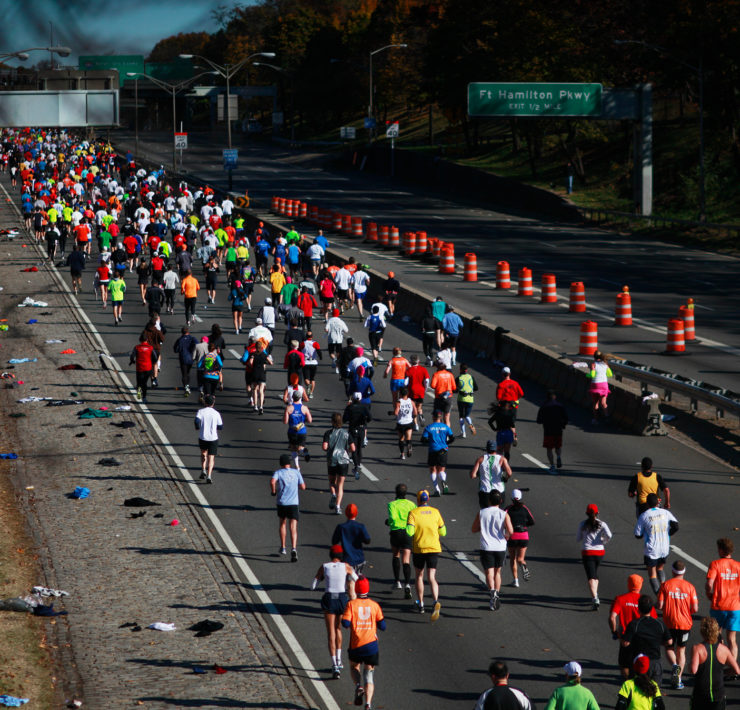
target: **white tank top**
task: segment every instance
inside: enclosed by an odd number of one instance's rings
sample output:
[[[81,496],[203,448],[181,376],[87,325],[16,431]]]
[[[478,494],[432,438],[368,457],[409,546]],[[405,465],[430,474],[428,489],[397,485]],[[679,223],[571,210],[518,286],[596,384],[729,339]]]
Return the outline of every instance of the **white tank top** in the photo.
[[[497,454],[486,454],[479,468],[479,489],[481,492],[488,493],[493,490],[504,492],[505,486],[502,480],[501,467],[501,456]]]
[[[399,399],[399,410],[397,416],[397,423],[403,425],[411,424],[413,421],[414,406],[412,400],[408,399]]]
[[[599,361],[595,361],[594,364],[595,375],[592,381],[595,383],[603,383],[608,381],[607,370],[609,369],[607,363]]]
[[[328,562],[323,565],[326,592],[336,594],[346,592],[346,576],[347,578],[346,566],[344,562]]]
[[[505,529],[504,520],[506,516],[506,511],[497,506],[491,506],[480,511],[480,522],[481,526],[480,537],[480,549],[486,551],[502,551],[506,549],[506,540],[504,536]]]
[[[288,395],[288,401],[291,402],[293,401],[292,398],[294,392],[299,392],[302,402],[305,390],[303,386],[300,384],[294,387],[290,385],[287,387]]]

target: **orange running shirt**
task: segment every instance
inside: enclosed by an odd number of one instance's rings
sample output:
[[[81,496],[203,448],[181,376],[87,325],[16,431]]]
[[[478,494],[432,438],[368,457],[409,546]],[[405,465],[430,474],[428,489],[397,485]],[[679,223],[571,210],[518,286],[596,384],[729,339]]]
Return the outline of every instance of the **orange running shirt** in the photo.
[[[454,392],[457,388],[454,376],[449,370],[439,370],[434,373],[430,384],[436,395],[440,396],[447,392]]]
[[[740,562],[729,558],[721,558],[712,562],[707,573],[707,580],[713,580],[712,604],[711,608],[716,610],[729,611],[740,610]]]
[[[367,645],[377,641],[377,623],[384,618],[381,608],[376,602],[368,598],[358,598],[350,600],[341,618],[351,622],[351,631],[349,648],[353,649]]]
[[[674,577],[663,584],[659,592],[658,599],[663,601],[663,620],[668,628],[687,631],[691,629],[693,624],[692,609],[698,607],[698,600],[695,586],[680,577]]]
[[[197,297],[197,294],[200,287],[197,279],[191,275],[184,278],[181,283],[181,293],[187,298],[193,298]]]
[[[396,380],[402,380],[406,378],[406,373],[411,364],[403,356],[394,356],[389,362],[391,369],[391,379]]]

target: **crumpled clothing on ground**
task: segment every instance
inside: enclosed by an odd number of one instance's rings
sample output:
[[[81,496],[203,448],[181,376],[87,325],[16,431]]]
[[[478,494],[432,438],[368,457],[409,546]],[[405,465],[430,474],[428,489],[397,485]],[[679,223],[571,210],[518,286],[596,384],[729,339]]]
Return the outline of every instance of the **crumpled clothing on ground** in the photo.
[[[38,320],[36,319],[29,319],[27,322],[27,324],[34,324],[38,323]]]
[[[175,631],[176,627],[174,623],[159,622],[155,622],[146,627],[154,630],[165,631]]]
[[[63,615],[67,615],[69,613],[66,611],[54,611],[54,604],[46,605],[41,604],[34,608],[33,614],[37,616],[51,617]]]
[[[123,505],[127,507],[137,507],[156,506],[160,506],[161,504],[139,497],[133,497],[135,498],[125,499]]]
[[[87,498],[90,494],[90,489],[86,487],[79,486],[74,489],[72,495],[71,493],[72,498],[78,499],[82,499]]]
[[[114,457],[108,457],[98,460],[98,465],[106,466],[110,467],[115,466],[120,466],[121,462],[117,461]]]
[[[0,696],[0,705],[7,707],[18,707],[29,702],[29,698],[21,698],[4,694]]]
[[[15,358],[8,360],[9,364],[19,364],[29,362],[36,362],[38,358],[30,358],[26,357],[24,358]]]
[[[47,397],[30,396],[17,400],[17,402],[22,403],[27,403],[43,401],[50,401],[54,399],[51,397]]]
[[[0,459],[7,459],[14,460],[18,458],[18,454],[11,452],[7,453],[0,453]]]
[[[129,405],[122,405],[117,407],[116,408],[115,406],[114,411],[129,411],[133,408]]]
[[[76,352],[74,349],[70,348],[69,348],[59,352],[61,353],[59,354],[76,354]]]
[[[223,628],[224,624],[221,622],[206,619],[188,627],[189,630],[198,632],[194,635],[197,637],[205,637]]]
[[[42,301],[36,301],[30,297],[26,297],[22,303],[18,304],[18,307],[25,307],[29,306],[38,307],[48,307],[49,303]]]
[[[72,364],[68,364],[58,367],[57,369],[62,371],[73,370],[82,370],[86,369],[82,366],[76,363],[70,363]]]
[[[83,404],[85,400],[79,400],[64,399],[60,400],[54,400],[47,402],[46,406],[51,407],[71,405],[76,405]]]
[[[49,339],[44,342],[47,344],[53,344],[62,343],[66,342],[66,340],[60,339]]]
[[[100,409],[88,408],[83,409],[76,413],[80,419],[108,418],[112,418],[112,412],[107,411]]]
[[[23,612],[27,613],[32,612],[36,604],[30,604],[26,598],[9,598],[5,599],[0,599],[0,611],[10,611]]]
[[[35,585],[32,589],[33,593],[43,596],[49,596],[58,597],[69,596],[69,593],[67,591],[50,588],[40,585]]]

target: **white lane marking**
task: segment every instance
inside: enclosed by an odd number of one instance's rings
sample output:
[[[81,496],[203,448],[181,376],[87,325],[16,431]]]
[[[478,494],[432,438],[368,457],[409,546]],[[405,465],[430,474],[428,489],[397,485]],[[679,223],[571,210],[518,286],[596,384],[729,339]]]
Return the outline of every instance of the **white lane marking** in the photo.
[[[146,405],[139,402],[139,408],[150,424],[185,481],[194,484],[191,491],[202,508],[202,514],[206,516],[216,532],[232,556],[232,560],[238,567],[280,632],[287,646],[294,653],[298,663],[329,710],[341,710],[319,674],[313,666],[298,640],[248,564],[242,557],[242,552],[233,541],[189,472]],[[102,337],[77,300],[66,281],[61,278],[57,269],[52,268],[51,273],[76,306],[79,314],[88,326],[89,330],[97,341],[101,351],[113,365],[125,386],[133,393],[134,387],[127,375],[123,372],[117,362],[111,355]],[[10,197],[4,187],[0,185],[8,198]],[[13,202],[16,212],[21,215]]]
[[[480,581],[485,585],[486,583],[486,578],[484,573],[472,562],[468,559],[466,554],[461,552],[452,552],[454,557],[458,561]]]
[[[238,353],[238,352],[233,349],[229,349],[229,353],[238,360],[242,359],[241,358],[241,357]]]
[[[364,464],[361,464],[360,467],[361,472],[372,482],[377,482],[379,481],[378,477],[373,474]]]
[[[532,463],[541,468],[547,470],[549,470],[550,467],[537,459],[533,456],[527,453],[522,453],[522,456],[528,460]]]
[[[689,555],[680,548],[672,544],[670,546],[672,550],[686,560],[686,561],[691,563],[702,571],[706,573],[708,571],[708,567],[693,557]]]

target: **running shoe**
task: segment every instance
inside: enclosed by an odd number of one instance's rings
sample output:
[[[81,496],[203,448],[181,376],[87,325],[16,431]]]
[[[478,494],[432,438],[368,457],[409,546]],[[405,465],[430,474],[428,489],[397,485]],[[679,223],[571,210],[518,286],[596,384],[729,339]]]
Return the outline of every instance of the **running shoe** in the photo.
[[[258,411],[258,415],[263,415],[264,413],[263,409],[261,406]]]
[[[463,439],[467,438],[466,432],[463,430],[462,432],[461,430],[461,435],[460,435]]]
[[[445,483],[443,483],[442,493],[445,495],[448,495],[449,493],[449,489],[447,484]]]
[[[364,686],[357,685],[355,690],[354,705],[358,706],[362,706],[364,697]]]
[[[402,589],[402,584],[400,580],[396,580],[394,584],[394,588],[399,590]]]
[[[332,675],[333,679],[339,679],[340,677],[340,670],[338,666],[334,665],[332,669]]]
[[[330,510],[332,510],[336,507],[336,503],[337,499],[335,494],[332,494],[330,498],[329,507]]]
[[[500,597],[497,591],[493,590],[491,593],[491,597],[489,605],[489,609],[493,611],[497,611],[500,607]]]
[[[200,480],[203,480],[207,478],[207,474],[205,470],[203,470],[200,475]]]
[[[406,454],[403,452],[401,452],[400,457],[401,460],[405,460],[406,458]]]
[[[336,506],[335,510],[335,514],[337,515],[341,515],[342,513],[342,511],[341,506]]]
[[[677,684],[674,687],[675,690],[682,690],[686,687],[685,686],[679,677],[679,680]]]
[[[287,553],[286,549],[285,547],[281,547],[279,550],[279,554],[282,555],[286,555]]]
[[[475,436],[477,432],[476,431],[476,427],[472,424],[468,425],[470,426],[471,433]]]
[[[522,563],[521,566],[523,579],[528,582],[530,578],[530,571],[527,564]]]
[[[191,390],[189,385],[185,387],[184,394],[185,397],[189,397],[191,393]]]
[[[434,605],[432,613],[430,619],[431,622],[435,622],[439,619],[441,611],[441,603],[437,600]]]
[[[515,578],[512,582],[512,586],[517,588],[520,586],[518,578]]]
[[[206,484],[213,484],[213,479],[211,477],[207,477],[206,480]]]
[[[556,464],[558,469],[562,468],[562,460],[560,456],[559,457],[558,455]]]
[[[406,584],[404,588],[404,598],[410,600],[412,597],[412,593],[410,585]]]
[[[551,465],[549,469],[549,473],[555,475],[557,474],[557,470],[555,465]]]
[[[594,597],[592,601],[592,610],[594,611],[598,611],[600,606],[600,601],[598,597]]]
[[[440,497],[440,493],[439,489],[435,488],[434,492],[432,493],[432,497]]]
[[[360,480],[361,472],[361,470],[359,466],[355,466],[354,469],[354,474],[355,480]]]
[[[304,455],[306,463],[310,462],[311,455],[310,455],[309,451],[305,448],[304,447],[303,452]]]
[[[294,547],[291,551],[291,562],[297,562],[298,560],[298,556],[297,551]]]
[[[158,387],[158,380],[157,378],[153,378],[152,381],[152,387],[154,388]]]
[[[681,667],[677,664],[672,665],[671,678],[672,687],[676,690],[681,680]]]
[[[141,400],[142,398],[142,389],[141,387],[137,387],[136,394],[136,399]]]
[[[424,605],[417,600],[415,602],[415,609],[419,614],[423,614],[425,613],[425,609]]]

